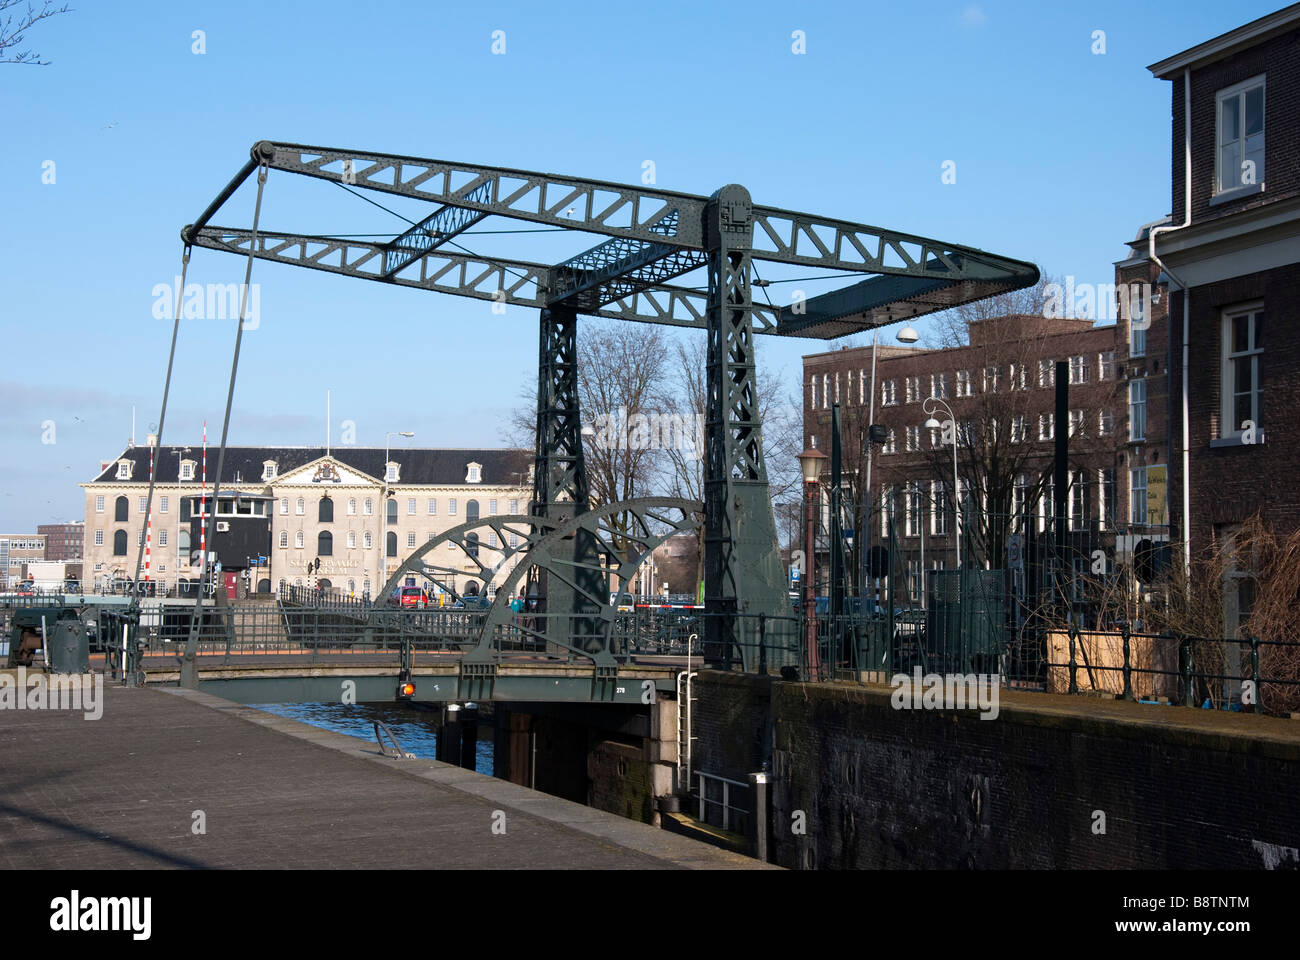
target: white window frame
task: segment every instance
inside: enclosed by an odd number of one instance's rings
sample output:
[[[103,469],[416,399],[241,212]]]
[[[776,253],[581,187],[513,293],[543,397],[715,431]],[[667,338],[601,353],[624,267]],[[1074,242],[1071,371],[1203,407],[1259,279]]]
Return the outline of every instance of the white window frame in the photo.
[[[1223,310],[1221,324],[1221,350],[1219,439],[1240,439],[1244,433],[1235,411],[1237,391],[1235,361],[1250,358],[1254,385],[1251,398],[1249,419],[1254,423],[1258,435],[1261,424],[1262,388],[1260,372],[1263,349],[1260,345],[1260,318],[1263,313],[1263,302],[1247,304]],[[1247,349],[1243,351],[1234,351],[1233,321],[1245,318],[1250,337]]]
[[[1038,438],[1040,442],[1054,440],[1054,413],[1041,413],[1038,419]]]
[[[1113,411],[1104,408],[1099,411],[1098,420],[1098,433],[1099,437],[1103,437],[1112,436],[1114,432],[1114,416]]]
[[[896,435],[893,427],[887,428],[887,435],[882,447],[882,454],[892,454],[896,453]]]
[[[1129,523],[1133,525],[1146,525],[1148,517],[1148,503],[1147,499],[1148,485],[1147,467],[1143,465],[1130,470],[1129,506]],[[1140,489],[1141,497],[1136,496]]]
[[[457,498],[449,498],[448,515],[454,516],[457,515]]]
[[[931,374],[931,396],[940,399],[948,399],[947,377],[946,372],[941,373]]]
[[[1069,358],[1069,385],[1080,385],[1088,383],[1088,367],[1085,355],[1074,355]]]
[[[363,549],[369,550],[373,548],[373,537],[371,531],[365,531],[363,534]]]
[[[373,515],[373,500],[370,498],[366,498],[363,503],[363,515],[369,516]]]
[[[101,495],[96,496],[95,505],[95,512],[102,513],[105,511],[105,496]]]
[[[946,499],[946,486],[944,481],[931,481],[931,498],[933,506],[930,518],[930,533],[934,536],[947,536],[947,515],[950,507]]]
[[[919,376],[909,376],[905,378],[905,403],[912,403],[917,402],[921,399],[920,378]]]
[[[416,498],[408,498],[407,508],[407,515],[412,516],[416,515],[416,504],[417,502]]]
[[[1146,437],[1146,404],[1147,400],[1146,383],[1145,379],[1134,379],[1129,382],[1129,442],[1145,441]]]
[[[433,516],[437,516],[437,502],[436,498],[428,498],[427,503],[427,515]]]
[[[973,384],[971,370],[959,370],[956,374],[956,397],[969,397],[973,396]]]
[[[100,529],[95,530],[94,543],[97,546],[102,546],[104,543],[104,531]]]
[[[278,542],[279,549],[287,549],[289,544],[288,537],[288,531],[280,531]]]
[[[347,531],[346,545],[348,549],[355,549],[356,545],[356,531]]]
[[[180,469],[180,480],[185,481],[192,481],[194,477],[194,463],[191,461],[182,461]]]
[[[920,427],[916,426],[908,426],[906,429],[905,442],[905,448],[907,452],[916,452],[920,450]]]
[[[1214,196],[1251,193],[1260,191],[1265,181],[1267,117],[1267,97],[1266,74],[1260,74],[1216,92],[1214,155]],[[1254,184],[1246,184],[1242,182],[1244,163],[1250,158],[1246,156],[1246,136],[1244,128],[1246,120],[1246,94],[1257,87],[1262,88],[1261,122],[1259,152]],[[1238,106],[1238,121],[1240,125],[1229,142],[1224,143],[1224,107],[1227,102],[1236,99]],[[1223,150],[1229,146],[1236,146],[1236,169],[1231,172],[1231,186],[1225,186],[1225,176],[1230,173],[1223,166]]]
[[[897,405],[898,401],[897,396],[897,382],[893,379],[888,379],[881,382],[881,402],[882,406],[886,406]]]
[[[305,515],[305,499],[301,497],[296,499],[295,506],[295,514],[300,516]]]
[[[303,530],[298,530],[295,534],[295,548],[303,549],[305,545],[305,535]]]

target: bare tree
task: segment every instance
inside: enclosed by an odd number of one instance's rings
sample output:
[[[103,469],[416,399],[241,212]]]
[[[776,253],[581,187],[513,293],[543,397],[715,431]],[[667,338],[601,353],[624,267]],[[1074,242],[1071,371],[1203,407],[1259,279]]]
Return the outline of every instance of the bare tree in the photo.
[[[40,54],[32,50],[17,50],[13,49],[24,42],[25,32],[38,22],[62,13],[71,12],[71,8],[66,5],[59,8],[52,8],[52,0],[46,0],[38,12],[28,0],[0,0],[0,63],[39,65],[48,65],[50,61],[40,59]],[[26,11],[8,12],[24,6]]]
[[[933,315],[934,337],[941,349],[968,345],[970,323],[1014,315],[1044,316],[1048,299],[1048,288],[1053,285],[1063,287],[1065,282],[1063,277],[1043,275],[1035,285],[964,304]]]

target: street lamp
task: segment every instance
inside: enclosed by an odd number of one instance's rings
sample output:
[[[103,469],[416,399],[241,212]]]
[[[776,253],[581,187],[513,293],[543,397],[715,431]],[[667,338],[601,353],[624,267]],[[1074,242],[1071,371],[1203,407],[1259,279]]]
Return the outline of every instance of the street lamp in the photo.
[[[923,411],[929,416],[924,425],[926,429],[938,429],[943,426],[933,415],[939,408],[948,415],[952,428],[953,460],[954,481],[952,491],[954,514],[954,526],[957,568],[960,572],[962,563],[961,552],[961,523],[958,493],[958,432],[955,416],[947,402],[931,396],[923,402]]]
[[[859,540],[860,575],[864,583],[866,579],[865,565],[867,550],[870,546],[871,506],[873,502],[871,481],[872,477],[873,445],[874,441],[868,437],[866,448],[866,471],[864,500],[866,505],[863,511],[863,524],[867,528]],[[874,422],[874,405],[876,393],[876,378],[878,343],[878,327],[873,332],[871,390],[869,401],[868,430]],[[914,344],[919,341],[919,334],[909,324],[896,334],[896,339],[901,343],[908,345]],[[860,436],[859,454],[861,454],[862,441]]]
[[[814,517],[818,505],[817,486],[822,463],[828,459],[825,454],[814,448],[807,448],[798,457],[805,486],[805,507],[806,515],[804,537],[805,574],[803,608],[805,619],[805,632],[808,674],[810,679],[819,675],[820,671],[814,589],[816,565],[815,560]]]
[[[412,438],[415,434],[411,431],[388,431],[385,436],[385,455],[383,467],[380,502],[378,511],[379,521],[379,535],[376,543],[379,559],[377,565],[379,571],[378,575],[382,583],[376,586],[376,592],[382,584],[387,582],[386,569],[386,534],[385,527],[387,511],[388,487],[388,468],[390,452],[389,442],[392,436],[400,436],[406,438]],[[378,602],[378,593],[374,597]]]

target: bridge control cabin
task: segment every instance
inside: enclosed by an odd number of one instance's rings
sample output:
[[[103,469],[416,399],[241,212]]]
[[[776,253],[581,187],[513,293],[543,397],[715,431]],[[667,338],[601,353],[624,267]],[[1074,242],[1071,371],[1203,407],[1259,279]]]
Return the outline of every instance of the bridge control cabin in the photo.
[[[220,563],[219,585],[223,582],[232,600],[242,592],[269,593],[272,589],[267,558],[271,555],[271,528],[274,496],[246,493],[219,496],[216,504],[212,536],[207,545],[210,569],[214,561]],[[200,559],[201,528],[214,510],[211,494],[185,498],[190,519],[191,567],[197,570]]]

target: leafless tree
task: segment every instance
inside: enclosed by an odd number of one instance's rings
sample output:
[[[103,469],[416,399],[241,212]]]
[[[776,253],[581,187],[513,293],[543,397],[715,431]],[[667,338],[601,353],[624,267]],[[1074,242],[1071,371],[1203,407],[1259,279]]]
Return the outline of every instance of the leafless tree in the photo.
[[[960,347],[969,344],[970,323],[1014,315],[1043,316],[1048,299],[1047,288],[1052,285],[1064,286],[1064,277],[1043,275],[1035,285],[969,303],[933,315],[934,339],[940,348]]]
[[[54,9],[51,0],[45,0],[38,12],[28,0],[0,0],[0,63],[39,65],[48,65],[50,61],[40,59],[40,54],[30,49],[23,50],[13,49],[24,42],[25,32],[38,22],[62,13],[72,12],[67,5]]]

